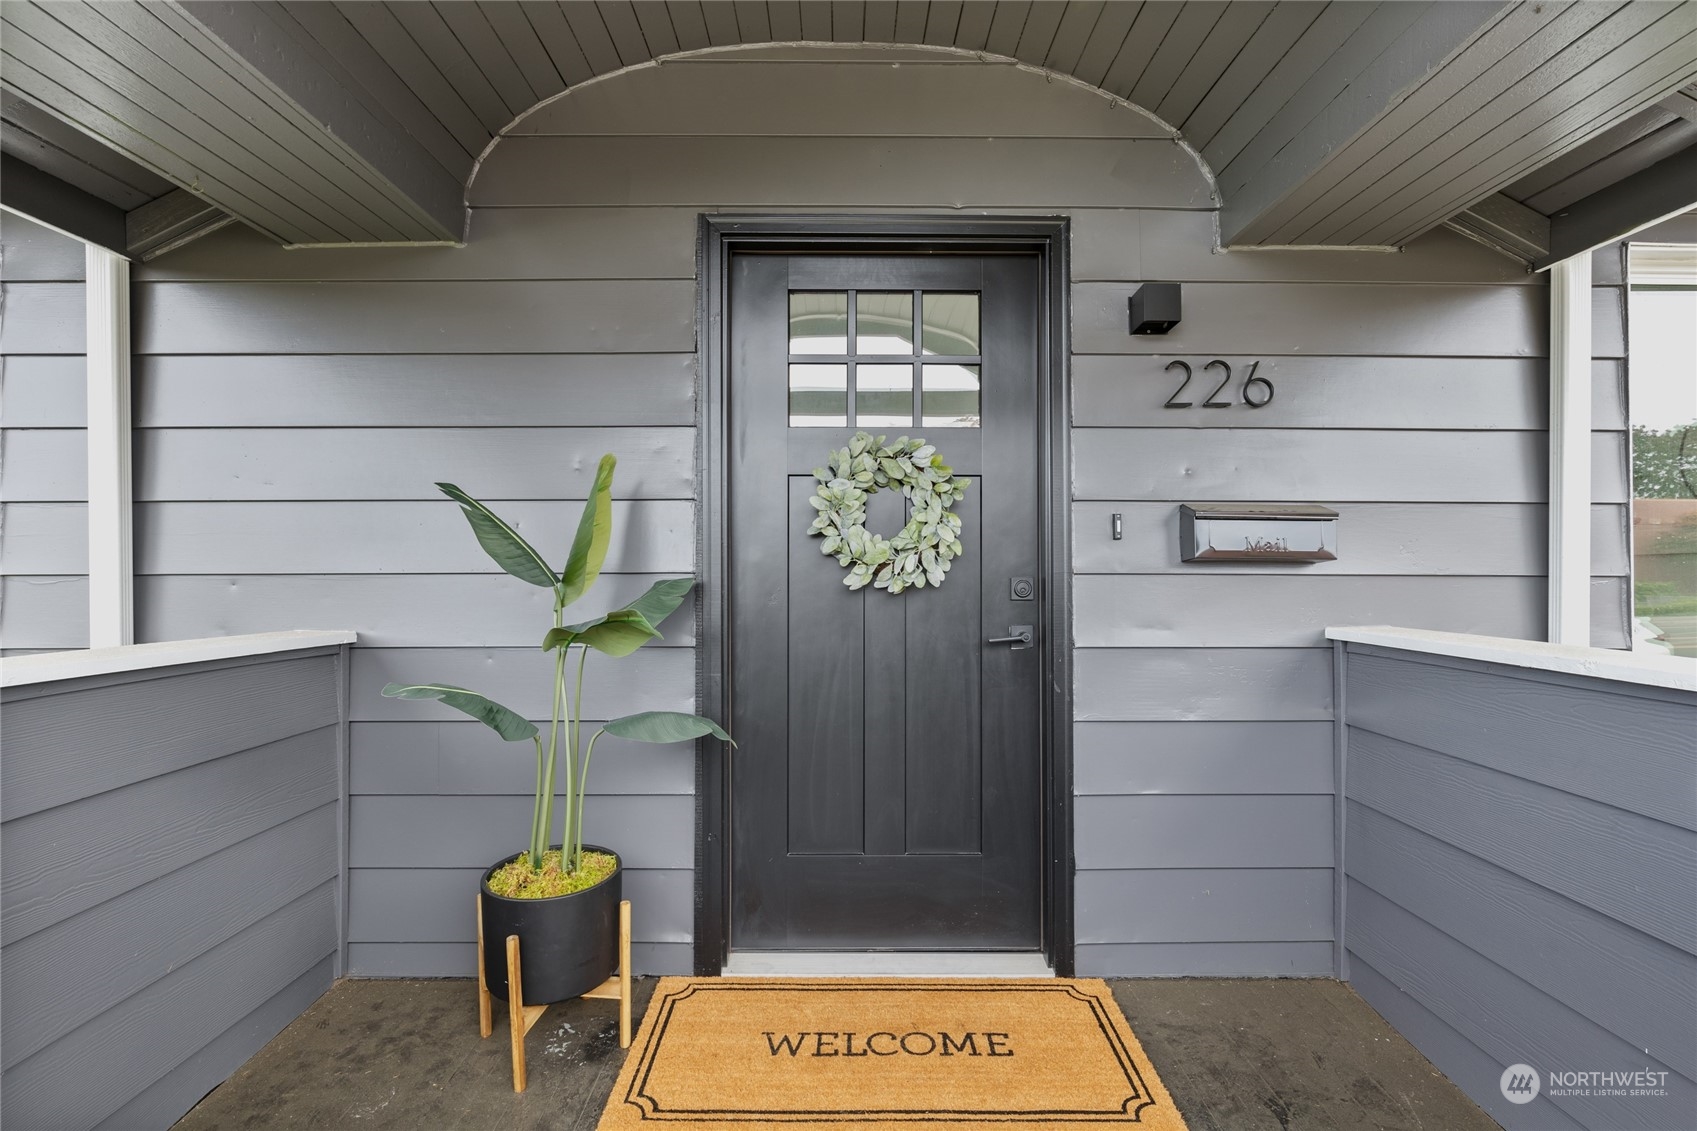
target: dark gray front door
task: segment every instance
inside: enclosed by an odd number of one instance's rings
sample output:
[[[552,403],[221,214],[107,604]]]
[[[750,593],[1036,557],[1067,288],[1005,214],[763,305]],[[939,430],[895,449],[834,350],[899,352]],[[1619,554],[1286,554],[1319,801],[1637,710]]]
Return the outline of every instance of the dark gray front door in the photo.
[[[732,724],[732,947],[738,949],[1037,949],[1041,943],[1041,576],[1038,384],[1038,260],[1018,255],[861,256],[738,254],[730,262],[729,428]],[[858,429],[889,437],[922,435],[972,485],[961,504],[963,553],[940,588],[849,591],[843,569],[807,532],[816,469]],[[867,527],[889,538],[905,523],[904,498],[886,489],[870,499]],[[1029,624],[1034,647],[991,641]]]

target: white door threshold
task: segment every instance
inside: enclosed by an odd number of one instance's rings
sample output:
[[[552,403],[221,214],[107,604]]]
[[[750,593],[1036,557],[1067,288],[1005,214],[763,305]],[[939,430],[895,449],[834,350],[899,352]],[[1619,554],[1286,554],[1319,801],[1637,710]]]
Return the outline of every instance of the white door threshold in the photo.
[[[940,977],[963,978],[1053,978],[1054,971],[1039,952],[912,952],[732,951],[723,969],[724,976],[743,977]]]

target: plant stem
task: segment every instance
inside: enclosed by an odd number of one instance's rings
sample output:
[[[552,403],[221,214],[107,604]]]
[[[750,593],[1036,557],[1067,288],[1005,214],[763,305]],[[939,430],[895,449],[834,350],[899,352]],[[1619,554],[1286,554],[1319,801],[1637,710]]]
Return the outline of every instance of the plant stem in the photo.
[[[549,831],[551,826],[562,703],[565,692],[565,671],[566,647],[556,650],[554,685],[549,743],[545,769],[538,793],[538,803],[541,814],[539,826],[533,833],[531,856],[533,866],[540,869],[543,855],[546,851]],[[563,605],[557,592],[554,615],[555,627],[563,627]]]
[[[540,733],[532,737],[536,748],[536,786],[533,801],[533,815],[528,846],[533,854],[538,837],[538,831],[542,821],[542,794],[544,754]],[[534,866],[536,861],[533,855],[532,861]]]
[[[577,824],[578,832],[578,838],[576,848],[577,853],[581,858],[582,850],[582,816],[584,800],[587,790],[587,778],[590,762],[596,742],[605,733],[605,728],[600,728],[593,735],[583,755],[581,771],[581,783],[578,796]]]
[[[567,771],[568,794],[565,826],[562,841],[562,855],[570,860],[566,871],[574,872],[581,866],[582,816],[582,790],[577,791],[575,812],[572,807],[574,799],[572,795],[573,784],[572,777],[575,768],[571,759],[581,747],[581,710],[583,679],[589,648],[584,646],[580,654],[575,693],[570,706],[571,729]]]

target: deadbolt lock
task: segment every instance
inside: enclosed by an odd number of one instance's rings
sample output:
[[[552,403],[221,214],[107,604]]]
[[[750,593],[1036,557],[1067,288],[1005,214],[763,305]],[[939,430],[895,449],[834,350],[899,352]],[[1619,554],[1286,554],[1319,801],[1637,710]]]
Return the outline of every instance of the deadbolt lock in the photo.
[[[1034,600],[1036,591],[1034,579],[1029,577],[1016,577],[1011,579],[1010,591],[1012,599],[1018,601],[1029,601]]]

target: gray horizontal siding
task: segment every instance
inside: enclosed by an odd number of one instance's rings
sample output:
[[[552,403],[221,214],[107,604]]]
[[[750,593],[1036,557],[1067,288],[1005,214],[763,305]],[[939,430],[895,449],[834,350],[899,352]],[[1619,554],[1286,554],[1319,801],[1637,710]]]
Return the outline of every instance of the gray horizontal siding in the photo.
[[[347,576],[168,576],[139,578],[139,591],[146,603],[140,629],[150,639],[192,638],[300,628],[354,629],[369,647],[536,647],[552,618],[553,591],[517,583],[505,574],[454,575],[386,574]],[[637,600],[660,576],[603,576],[581,609],[573,609],[572,619],[584,619]],[[693,604],[688,602],[666,623],[663,639],[649,641],[647,648],[688,647],[693,644]]]
[[[1544,276],[1530,274],[1519,263],[1453,233],[1438,229],[1410,243],[1398,254],[1340,249],[1301,251],[1215,251],[1214,216],[1208,213],[1146,209],[1107,210],[1073,209],[1072,270],[1074,281],[1115,283],[1131,279],[1234,283],[1408,283],[1503,284],[1544,288]]]
[[[319,651],[8,688],[2,695],[8,733],[0,794],[0,876],[3,1118],[10,1127],[167,1126],[330,986],[339,951],[343,654]]]
[[[1090,649],[1075,651],[1075,718],[1079,721],[1323,720],[1331,718],[1332,682],[1329,652],[1316,648],[1186,648]]]
[[[85,511],[80,505],[66,515],[84,527],[59,543],[48,566],[39,563],[40,526],[18,501],[29,494],[14,489],[19,482],[47,483],[53,497],[80,504],[86,499],[84,261],[83,244],[7,211],[0,215],[0,574],[56,574],[53,580],[35,584],[0,581],[0,638],[8,649],[53,650],[88,646],[86,589],[79,586],[88,561]],[[68,604],[73,587],[80,588],[81,607]]]
[[[1075,892],[1079,944],[1301,941],[1329,942],[1333,936],[1332,868],[1142,868],[1125,870],[1094,870],[1080,874]]]
[[[495,574],[499,569],[478,546],[460,510],[440,496],[437,500],[255,501],[212,500],[137,504],[135,522],[136,570],[141,575],[237,574],[262,571],[269,575],[312,574]],[[604,568],[610,574],[687,574],[692,567],[695,507],[687,500],[617,500],[612,503],[614,531]],[[582,502],[541,499],[499,499],[487,492],[477,492],[524,536],[553,546],[577,522]],[[76,535],[67,527],[77,517],[67,513],[39,516],[42,559],[55,563]]]
[[[1073,566],[1079,574],[1291,577],[1314,578],[1342,575],[1380,575],[1418,577],[1532,578],[1540,587],[1548,564],[1547,508],[1541,503],[1357,503],[1339,507],[1339,557],[1335,561],[1282,566],[1253,563],[1212,562],[1203,569],[1179,560],[1179,503],[1133,499],[1120,501],[1083,501],[1073,504]],[[1625,577],[1629,570],[1629,548],[1620,505],[1601,504],[1591,507],[1593,572],[1598,577]],[[1122,516],[1123,540],[1105,539],[1115,513]]]
[[[1078,976],[1129,977],[1329,977],[1334,969],[1331,942],[1260,941],[1251,943],[1230,943],[1078,944],[1075,962]]]
[[[417,683],[435,680],[481,689],[501,687],[499,697],[507,706],[529,718],[548,718],[551,708],[553,664],[536,646],[516,649],[476,648],[361,648],[352,655],[350,717],[357,721],[427,721],[433,716],[447,718],[445,707],[383,697],[379,692],[387,682]],[[694,658],[691,650],[646,648],[617,661],[598,655],[588,664],[583,687],[583,701],[612,719],[643,710],[689,710],[694,698]]]
[[[451,357],[431,355],[265,355],[240,358],[172,355],[147,358],[136,369],[134,411],[139,428],[344,427],[693,426],[695,355],[688,353],[624,354],[542,354]]]
[[[1460,433],[1380,430],[1181,428],[1160,429],[1077,428],[1074,434],[1074,485],[1077,499],[1172,497],[1184,501],[1222,500],[1356,502],[1542,502],[1548,498],[1547,438],[1543,432]],[[1622,433],[1594,433],[1593,458],[1593,500],[1621,504],[1628,497],[1626,442]]]
[[[432,485],[436,481],[454,482],[484,499],[551,498],[587,493],[600,455],[611,450],[620,456],[618,483],[620,498],[690,498],[693,492],[693,431],[683,428],[638,430],[515,428],[491,430],[467,429],[155,429],[137,435],[136,498],[147,501],[199,500],[410,499],[441,498]],[[552,470],[545,480],[536,473],[541,466]]]
[[[932,208],[942,199],[973,208],[1028,207],[1038,202],[1055,208],[1127,206],[1208,209],[1214,204],[1211,188],[1182,149],[1165,139],[946,137],[908,138],[799,136],[778,138],[511,137],[501,142],[501,160],[486,162],[468,193],[478,207],[607,205],[752,207],[779,206]]]
[[[424,346],[442,354],[537,353],[685,352],[694,349],[694,288],[686,281],[601,278],[594,280],[347,282],[137,283],[134,309],[136,350],[148,354],[361,354],[416,353]]]
[[[1174,868],[1331,868],[1333,860],[1333,801],[1331,795],[1295,796],[1088,796],[1076,798],[1079,830],[1076,852],[1080,872],[1101,869]]]
[[[0,576],[0,614],[4,619],[3,637],[7,653],[53,651],[87,647],[88,638],[88,590],[86,576]]]
[[[1157,722],[1079,722],[1074,725],[1074,787],[1077,795],[1214,794],[1330,794],[1334,778],[1329,722]]]
[[[534,757],[522,747],[505,744],[478,722],[447,720],[429,721],[353,723],[350,733],[350,792],[361,795],[420,794],[448,795],[491,794],[529,795],[534,789]],[[591,794],[692,795],[696,765],[690,744],[656,745],[608,737],[601,740],[590,768],[589,785]],[[587,719],[583,724],[591,734],[598,723]]]
[[[1200,282],[1183,285],[1183,320],[1157,343],[1162,354],[1183,356],[1268,355],[1439,356],[1540,356],[1547,353],[1547,303],[1542,289],[1518,286],[1305,284]],[[1127,334],[1127,295],[1132,288],[1123,283],[1077,283],[1073,288],[1073,349],[1081,354],[1138,354],[1149,350],[1153,342]],[[1621,357],[1618,330],[1610,337],[1600,317],[1597,356]]]
[[[1224,396],[1237,398],[1242,380],[1251,373],[1272,382],[1278,393],[1265,407],[1248,412],[1239,406],[1229,411],[1230,428],[1311,428],[1476,431],[1545,430],[1548,419],[1548,364],[1544,359],[1503,357],[1459,358],[1438,366],[1423,358],[1226,355],[1235,377]],[[1178,389],[1183,374],[1167,369],[1172,357],[1093,355],[1078,358],[1073,375],[1072,415],[1077,427],[1191,428],[1203,424],[1204,409],[1170,409],[1163,403]],[[1604,359],[1593,362],[1593,427],[1617,431],[1625,429],[1624,362]],[[1217,371],[1196,374],[1185,396],[1199,405],[1223,376]],[[1194,366],[1213,359],[1180,354]]]
[[[1697,782],[1691,762],[1691,735],[1697,732],[1697,696],[1602,680],[1348,646],[1345,673],[1347,944],[1351,974],[1363,995],[1506,1127],[1682,1126],[1697,1105],[1697,920],[1689,895],[1697,886]],[[1667,1073],[1665,1096],[1551,1094],[1551,1071],[1614,1065]],[[1495,1085],[1503,1065],[1524,1062],[1545,1073],[1545,1096],[1525,1110],[1505,1103]]]
[[[485,867],[522,849],[522,831],[527,828],[532,803],[529,796],[436,796],[379,795],[353,797],[351,804],[350,866],[354,869],[460,868]],[[691,869],[694,861],[693,800],[687,796],[605,796],[585,808],[585,841],[614,848],[632,869]],[[616,834],[632,829],[643,830],[640,839]],[[460,835],[443,837],[442,829],[460,828]]]
[[[1542,580],[1514,577],[1367,577],[1266,575],[1207,575],[1193,572],[1185,575],[1137,576],[1082,575],[1075,579],[1074,642],[1087,648],[1255,647],[1320,647],[1325,625],[1395,623],[1401,626],[1521,638],[1541,638],[1546,624],[1546,594]]]

